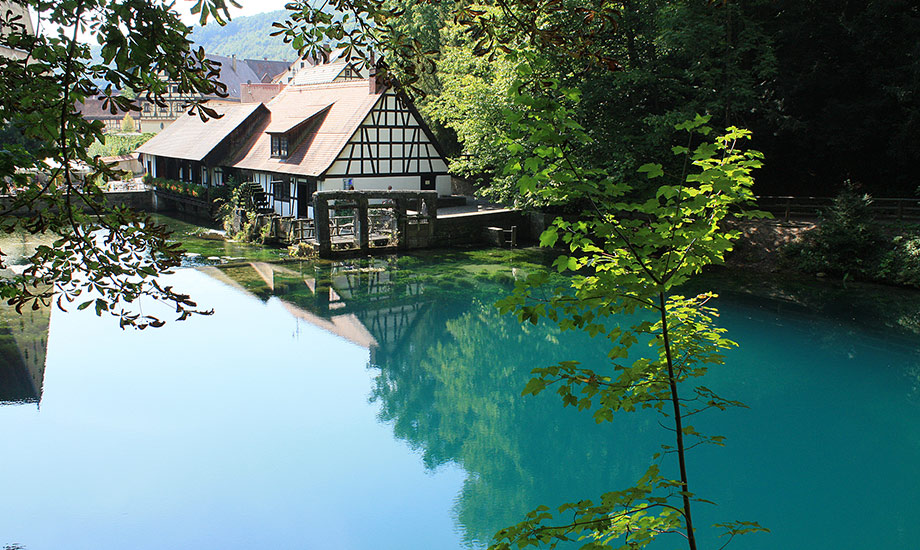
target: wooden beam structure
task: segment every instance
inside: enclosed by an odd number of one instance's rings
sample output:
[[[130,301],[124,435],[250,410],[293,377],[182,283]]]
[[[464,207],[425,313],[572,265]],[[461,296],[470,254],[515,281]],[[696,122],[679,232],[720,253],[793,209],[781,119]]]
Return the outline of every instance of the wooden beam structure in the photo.
[[[346,190],[344,191],[321,191],[313,194],[316,238],[318,244],[320,257],[327,258],[334,256],[333,237],[335,232],[334,221],[330,215],[330,210],[352,210],[354,217],[353,231],[355,247],[363,253],[370,253],[370,220],[369,211],[373,208],[390,208],[396,219],[396,247],[400,250],[427,247],[434,237],[434,227],[437,216],[437,191],[364,191]]]

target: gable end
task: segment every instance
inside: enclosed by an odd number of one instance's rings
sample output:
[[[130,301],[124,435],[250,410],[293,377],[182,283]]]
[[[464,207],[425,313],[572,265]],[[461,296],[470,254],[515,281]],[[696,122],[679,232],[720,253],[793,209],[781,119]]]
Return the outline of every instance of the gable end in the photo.
[[[324,175],[330,177],[382,176],[431,174],[447,174],[447,164],[436,140],[421,117],[408,100],[401,94],[388,90],[381,97],[348,141]]]

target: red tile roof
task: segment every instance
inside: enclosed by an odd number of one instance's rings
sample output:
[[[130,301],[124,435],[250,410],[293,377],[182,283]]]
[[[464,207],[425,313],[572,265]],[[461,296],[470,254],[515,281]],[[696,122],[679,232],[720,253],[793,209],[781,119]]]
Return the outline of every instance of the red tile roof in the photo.
[[[215,119],[209,119],[204,123],[197,115],[182,115],[168,127],[137,149],[136,152],[186,160],[201,161],[241,124],[246,120],[258,109],[264,107],[260,102],[250,104],[236,104],[208,105],[225,116]]]
[[[286,85],[278,83],[255,83],[253,84],[241,84],[241,103],[267,103],[276,96]]]
[[[241,169],[317,177],[321,176],[333,163],[383,94],[370,94],[368,80],[354,80],[340,82],[298,86],[289,85],[273,100],[264,105],[260,103],[215,106],[217,111],[224,113],[224,117],[203,122],[197,117],[182,117],[138,149],[138,152],[187,160],[202,160],[259,108],[267,109],[268,115],[255,122],[249,136],[230,158],[224,159],[221,164]],[[283,158],[271,157],[271,137],[270,133],[287,133],[303,125],[302,138],[292,142],[289,157]]]
[[[243,169],[317,177],[322,175],[336,159],[348,141],[383,94],[370,94],[367,79],[343,82],[286,87],[277,97],[266,105],[271,113],[270,120],[266,120],[256,127],[253,135],[236,156],[228,161],[228,165]],[[271,153],[271,137],[266,131],[280,121],[305,120],[320,113],[311,124],[316,124],[298,144],[292,144],[293,148],[286,159],[272,158]],[[328,105],[325,115],[319,112]]]
[[[273,113],[269,124],[264,131],[270,134],[281,134],[289,132],[317,115],[331,106],[331,104],[325,105],[313,105],[307,106],[300,112],[293,116],[283,116],[279,114]]]

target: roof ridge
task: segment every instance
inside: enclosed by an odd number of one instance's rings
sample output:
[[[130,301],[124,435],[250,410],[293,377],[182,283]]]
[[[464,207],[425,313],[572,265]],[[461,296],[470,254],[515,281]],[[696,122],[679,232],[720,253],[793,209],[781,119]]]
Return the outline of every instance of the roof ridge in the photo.
[[[367,87],[368,78],[353,78],[339,81],[314,83],[298,84],[291,83],[284,89],[312,88],[310,89],[325,88],[356,87]]]

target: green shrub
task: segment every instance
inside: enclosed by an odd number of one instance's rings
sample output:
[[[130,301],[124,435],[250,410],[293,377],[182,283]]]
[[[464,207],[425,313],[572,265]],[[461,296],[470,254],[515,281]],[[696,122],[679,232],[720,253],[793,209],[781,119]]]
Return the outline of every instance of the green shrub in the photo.
[[[91,156],[99,156],[104,157],[125,155],[131,153],[152,138],[156,134],[150,133],[128,135],[108,134],[104,135],[104,142],[96,141],[87,149],[87,153]]]
[[[881,259],[884,241],[878,227],[874,222],[870,207],[872,200],[869,195],[858,193],[853,185],[847,182],[843,190],[834,200],[832,206],[823,212],[819,227],[807,235],[801,242],[793,243],[786,247],[785,254],[799,270],[811,273],[823,272],[829,274],[862,278],[873,278]]]
[[[868,195],[858,193],[849,183],[835,199],[831,207],[823,213],[820,225],[801,241],[786,246],[782,251],[794,268],[809,273],[819,273],[906,286],[920,287],[920,227],[888,227],[883,233],[883,228],[875,222],[870,207],[872,200]]]
[[[920,234],[915,232],[910,235],[897,235],[891,239],[879,265],[877,279],[883,281],[907,286],[920,287]]]
[[[235,177],[231,176],[223,185],[215,185],[210,188],[210,197],[217,207],[230,202],[233,198],[234,191],[240,187],[241,182],[238,182]]]

